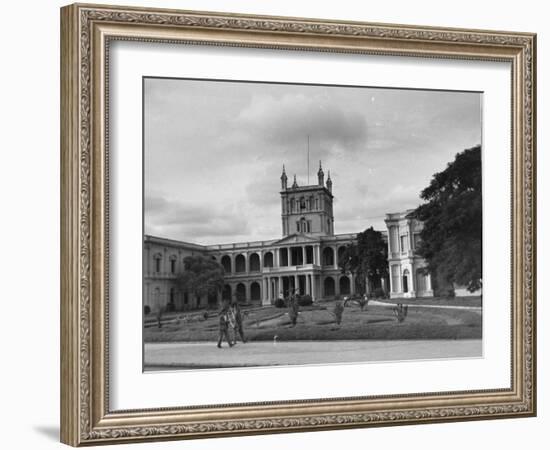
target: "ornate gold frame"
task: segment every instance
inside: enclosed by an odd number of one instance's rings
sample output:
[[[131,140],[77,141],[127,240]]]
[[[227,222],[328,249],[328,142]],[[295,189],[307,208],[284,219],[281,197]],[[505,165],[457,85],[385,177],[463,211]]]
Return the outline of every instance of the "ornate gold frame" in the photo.
[[[74,446],[135,441],[207,437],[480,419],[533,416],[536,410],[535,263],[536,259],[535,162],[535,64],[536,38],[535,34],[320,20],[75,4],[61,9],[61,366],[61,441]],[[214,45],[446,58],[509,61],[512,67],[512,359],[512,384],[509,389],[285,402],[133,411],[110,411],[108,398],[107,267],[108,244],[107,233],[108,138],[106,65],[110,41],[116,39],[207,44]]]

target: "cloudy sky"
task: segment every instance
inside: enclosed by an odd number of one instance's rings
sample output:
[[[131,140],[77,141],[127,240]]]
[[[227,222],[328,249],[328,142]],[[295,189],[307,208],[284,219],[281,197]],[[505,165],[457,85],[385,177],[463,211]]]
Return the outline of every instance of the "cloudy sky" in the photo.
[[[329,170],[333,181],[335,233],[359,232],[370,226],[384,230],[384,214],[416,207],[420,202],[419,193],[429,183],[433,173],[443,170],[457,152],[481,143],[481,95],[476,93],[256,83],[161,79],[144,80],[144,211],[145,233],[175,239],[205,244],[223,243],[277,238],[281,236],[280,203],[280,174],[284,162],[291,184],[294,173],[300,186],[307,184],[307,136],[310,135],[310,184],[315,184],[318,164],[321,159],[325,173]]]

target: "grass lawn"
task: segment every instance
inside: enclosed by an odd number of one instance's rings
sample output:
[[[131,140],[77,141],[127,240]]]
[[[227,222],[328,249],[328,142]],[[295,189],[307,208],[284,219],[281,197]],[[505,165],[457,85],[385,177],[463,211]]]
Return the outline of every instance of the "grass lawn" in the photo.
[[[315,306],[301,307],[297,325],[291,325],[286,308],[281,309],[271,306],[246,309],[248,313],[244,319],[244,332],[248,341],[272,341],[276,335],[279,341],[305,340],[402,339],[470,339],[481,338],[481,314],[477,311],[452,309],[420,308],[409,306],[407,319],[399,324],[390,306],[370,305],[362,312],[358,306],[345,307],[341,325],[336,324],[332,311],[335,302],[326,302]],[[171,313],[163,317],[162,328],[158,328],[154,317],[146,317],[144,332],[144,342],[215,341],[218,336],[218,315],[211,311],[205,320],[201,311],[191,313]]]
[[[403,298],[385,299],[380,301],[396,304],[399,303],[414,305],[436,305],[457,306],[480,307],[482,306],[482,296],[473,296],[471,297],[455,297],[451,298],[445,297],[416,298]]]

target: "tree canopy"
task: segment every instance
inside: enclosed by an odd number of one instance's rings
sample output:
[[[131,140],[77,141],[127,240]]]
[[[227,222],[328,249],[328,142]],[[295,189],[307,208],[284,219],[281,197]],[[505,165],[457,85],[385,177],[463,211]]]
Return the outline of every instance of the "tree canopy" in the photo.
[[[342,273],[352,273],[357,281],[360,293],[364,294],[368,288],[379,285],[380,279],[387,277],[387,245],[381,232],[377,231],[370,227],[357,235],[357,242],[347,245],[338,262]],[[366,283],[368,280],[369,286]]]
[[[472,292],[480,288],[482,281],[482,186],[481,147],[479,145],[457,154],[454,161],[448,164],[446,169],[434,175],[429,185],[421,193],[421,197],[425,202],[410,215],[423,222],[423,229],[420,236],[422,241],[416,251],[428,262],[427,270],[436,278],[438,285],[462,285]]]
[[[224,271],[223,266],[214,260],[200,255],[184,257],[184,272],[178,277],[177,282],[183,290],[193,293],[198,296],[214,295],[222,290],[224,282]]]

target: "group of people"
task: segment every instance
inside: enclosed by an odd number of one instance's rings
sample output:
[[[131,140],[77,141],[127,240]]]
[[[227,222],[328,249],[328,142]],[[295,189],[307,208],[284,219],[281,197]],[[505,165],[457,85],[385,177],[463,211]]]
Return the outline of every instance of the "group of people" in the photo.
[[[225,339],[230,347],[231,347],[237,343],[237,335],[239,335],[242,343],[246,342],[244,335],[242,315],[241,312],[240,307],[236,298],[230,303],[226,300],[223,301],[219,314],[219,337],[217,347],[221,349],[223,340]],[[231,328],[233,332],[233,340],[231,339],[230,332]]]

